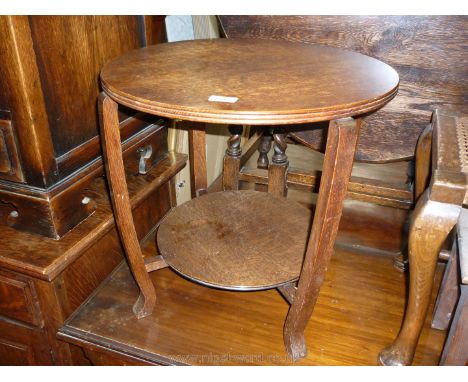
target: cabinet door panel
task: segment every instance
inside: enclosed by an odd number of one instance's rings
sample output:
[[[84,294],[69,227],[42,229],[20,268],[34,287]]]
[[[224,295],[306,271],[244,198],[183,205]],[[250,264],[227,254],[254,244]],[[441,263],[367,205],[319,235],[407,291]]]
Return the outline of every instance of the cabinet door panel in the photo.
[[[33,352],[31,347],[27,345],[22,344],[15,342],[5,340],[0,338],[0,366],[23,366],[34,365],[36,364]]]
[[[33,283],[31,282],[25,277],[4,271],[0,271],[0,317],[3,316],[34,326],[42,326],[42,321],[37,298]]]
[[[52,365],[55,363],[53,358],[51,349],[46,337],[44,330],[37,328],[28,328],[20,324],[4,320],[0,316],[0,365]]]

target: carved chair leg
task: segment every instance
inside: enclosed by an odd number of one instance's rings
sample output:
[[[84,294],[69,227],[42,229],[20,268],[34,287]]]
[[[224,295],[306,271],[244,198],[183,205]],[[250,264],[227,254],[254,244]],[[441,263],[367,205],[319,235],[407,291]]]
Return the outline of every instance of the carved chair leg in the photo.
[[[355,151],[361,121],[350,118],[331,121],[328,131],[327,143],[319,192],[313,224],[297,289],[286,319],[284,329],[284,339],[287,352],[294,360],[306,356],[307,352],[304,335],[304,331],[311,316],[323,282],[328,264],[331,257],[336,236],[342,212],[343,204],[352,168]]]
[[[101,94],[99,100],[99,107],[106,169],[108,182],[111,192],[111,196],[117,229],[120,235],[131,270],[140,289],[140,294],[138,300],[134,305],[133,310],[138,318],[144,317],[152,313],[156,300],[156,295],[154,287],[146,269],[134,224],[126,180],[122,154],[119,126],[118,113],[118,105],[110,98],[104,94]]]
[[[287,148],[286,135],[281,128],[278,128],[273,135],[274,143],[274,154],[272,158],[272,162],[268,169],[268,192],[269,192],[277,196],[285,197],[287,193],[287,184],[286,179],[289,162],[286,153],[285,154]]]
[[[239,180],[240,160],[242,152],[240,145],[241,145],[241,137],[243,129],[243,126],[235,125],[230,125],[229,128],[231,135],[227,143],[227,149],[224,157],[223,174],[223,190],[238,190],[239,186]]]
[[[384,365],[408,365],[412,362],[417,344],[425,319],[429,305],[433,282],[438,256],[443,243],[457,221],[461,210],[460,206],[430,200],[430,188],[420,197],[413,214],[409,240],[410,279],[409,292],[409,299],[402,327],[395,341],[381,352],[379,356],[379,362]]]
[[[257,167],[261,169],[268,169],[269,165],[269,163],[268,154],[271,148],[272,144],[272,137],[269,133],[268,129],[266,128],[265,127],[264,131],[260,144],[258,148],[259,156],[257,162]]]

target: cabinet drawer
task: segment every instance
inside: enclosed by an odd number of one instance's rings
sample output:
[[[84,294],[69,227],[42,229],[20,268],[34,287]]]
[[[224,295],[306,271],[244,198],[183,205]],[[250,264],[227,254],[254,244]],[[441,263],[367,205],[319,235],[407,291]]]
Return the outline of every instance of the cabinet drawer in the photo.
[[[0,314],[8,318],[26,323],[35,326],[42,326],[42,322],[39,305],[33,283],[28,279],[10,272],[0,271]]]

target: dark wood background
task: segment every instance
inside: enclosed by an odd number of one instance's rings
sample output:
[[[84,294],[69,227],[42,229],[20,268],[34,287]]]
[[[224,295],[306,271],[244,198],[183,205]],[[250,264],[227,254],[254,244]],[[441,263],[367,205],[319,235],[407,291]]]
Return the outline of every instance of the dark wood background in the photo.
[[[229,38],[250,38],[281,39],[316,44],[325,44],[353,50],[382,60],[396,69],[400,77],[399,95],[381,110],[367,118],[362,130],[356,158],[363,161],[382,162],[413,158],[416,141],[421,131],[430,121],[431,112],[437,107],[448,107],[454,109],[462,109],[467,100],[468,88],[468,16],[218,16],[225,35]],[[298,133],[299,137],[309,142],[313,147],[322,148],[322,130],[316,130],[310,133]]]

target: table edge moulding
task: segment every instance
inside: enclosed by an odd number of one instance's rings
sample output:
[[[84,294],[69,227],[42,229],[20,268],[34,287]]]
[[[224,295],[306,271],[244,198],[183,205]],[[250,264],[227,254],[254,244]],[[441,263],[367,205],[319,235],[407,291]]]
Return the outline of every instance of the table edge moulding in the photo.
[[[168,55],[166,50],[176,46],[183,51],[188,51],[190,46],[194,46],[192,41],[160,44],[149,47],[131,51],[107,63],[101,73],[101,81],[104,92],[116,102],[125,106],[144,112],[170,118],[209,123],[242,124],[263,125],[268,124],[296,124],[308,122],[317,122],[366,114],[381,107],[390,101],[397,93],[399,82],[399,77],[395,70],[388,65],[374,58],[358,53],[328,46],[265,40],[243,39],[219,39],[215,40],[197,40],[196,45],[206,48],[219,44],[219,49],[228,49],[232,47],[240,51],[246,48],[246,44],[256,44],[261,43],[272,48],[283,48],[291,45],[300,47],[299,53],[317,50],[319,54],[324,49],[332,53],[343,53],[357,60],[362,59],[375,66],[375,76],[380,71],[387,71],[386,75],[390,77],[393,84],[388,90],[381,94],[375,94],[372,98],[356,99],[351,99],[347,102],[338,105],[332,104],[311,108],[306,106],[299,108],[272,110],[243,110],[241,106],[237,107],[237,102],[227,103],[216,102],[191,105],[181,97],[184,102],[180,104],[173,102],[150,100],[143,96],[149,89],[139,89],[131,83],[144,77],[141,73],[135,71],[128,79],[129,71],[121,73],[127,75],[127,79],[121,84],[116,81],[112,72],[118,71],[125,65],[133,64],[141,57],[142,66],[150,64],[152,55],[159,53],[166,59]],[[174,80],[175,85],[189,87],[190,76],[186,73],[181,73],[179,78]],[[258,99],[274,98],[278,96],[269,89],[265,89],[265,93],[260,95]],[[164,98],[164,89],[154,88],[153,96]],[[223,91],[227,91],[229,96],[236,96],[227,84]],[[280,72],[290,68],[290,61],[278,69]],[[158,76],[158,67],[153,67],[153,71],[154,75]],[[175,66],[181,66],[181,62],[170,62]],[[160,68],[161,74],[165,75],[166,68]],[[266,69],[276,69],[274,64],[271,68],[265,63]],[[204,64],[209,65],[209,56]],[[334,84],[339,89],[343,84]],[[238,78],[239,83],[246,79]],[[226,94],[207,94],[222,96]],[[365,76],[369,73],[360,73]],[[230,67],[226,64],[223,68]],[[194,89],[198,89],[195,83]],[[355,69],[351,67],[348,71]],[[256,67],[254,71],[260,70]]]

